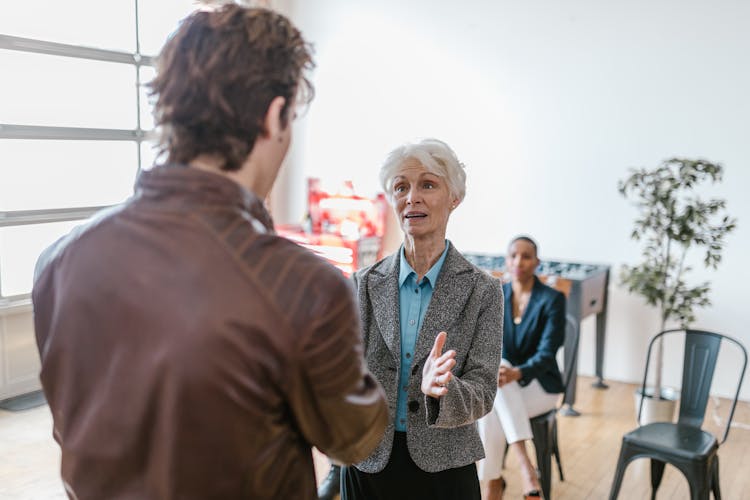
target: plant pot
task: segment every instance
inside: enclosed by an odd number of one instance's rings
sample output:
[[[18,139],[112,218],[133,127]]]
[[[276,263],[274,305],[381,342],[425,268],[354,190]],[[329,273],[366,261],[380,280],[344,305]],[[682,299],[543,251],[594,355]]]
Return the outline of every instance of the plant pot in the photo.
[[[647,387],[640,418],[639,425],[644,425],[655,422],[673,422],[679,396],[679,392],[670,388],[662,388],[661,393],[661,397],[654,397],[654,389]],[[635,408],[636,419],[638,415],[638,411],[641,399],[641,389],[637,388],[634,394]]]

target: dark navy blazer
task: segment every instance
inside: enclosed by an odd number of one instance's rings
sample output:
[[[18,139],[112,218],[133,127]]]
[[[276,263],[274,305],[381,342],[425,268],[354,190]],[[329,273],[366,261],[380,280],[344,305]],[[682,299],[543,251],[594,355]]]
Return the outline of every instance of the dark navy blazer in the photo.
[[[551,393],[559,393],[564,391],[563,381],[556,359],[556,353],[563,344],[565,335],[565,296],[560,292],[544,284],[535,276],[531,296],[522,316],[521,322],[518,326],[513,323],[512,290],[512,283],[503,284],[505,303],[503,350],[502,357],[521,370],[522,377],[518,384],[524,386],[537,378],[545,391]]]

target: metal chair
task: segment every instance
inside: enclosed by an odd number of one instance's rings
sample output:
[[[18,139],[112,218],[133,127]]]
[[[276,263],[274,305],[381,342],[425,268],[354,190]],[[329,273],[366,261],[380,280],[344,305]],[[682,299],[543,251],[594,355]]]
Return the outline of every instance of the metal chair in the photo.
[[[533,438],[543,495],[546,500],[551,500],[551,459],[554,455],[557,465],[560,481],[564,481],[564,475],[562,470],[558,440],[558,433],[557,418],[558,408],[530,419]],[[566,315],[566,324],[565,344],[571,347],[571,359],[565,359],[563,375],[564,379],[564,394],[571,380],[578,350],[579,336],[579,327],[576,320],[572,316]]]
[[[719,465],[718,448],[727,438],[747,365],[747,351],[741,343],[730,337],[711,332],[695,330],[672,329],[661,332],[652,339],[649,345],[642,388],[644,392],[652,349],[657,339],[684,333],[685,337],[680,411],[677,423],[667,422],[651,423],[640,427],[624,435],[618,462],[610,494],[610,500],[615,500],[618,495],[626,467],[635,458],[651,458],[651,480],[653,500],[661,481],[666,463],[672,464],[684,474],[689,484],[691,500],[707,500],[711,490],[716,500],[721,500],[719,476]],[[724,340],[736,346],[743,362],[734,398],[721,441],[712,434],[701,429],[703,423],[711,385],[721,344]],[[638,416],[639,423],[643,404],[641,399]]]
[[[558,441],[557,415],[559,408],[556,408],[540,415],[530,418],[531,427],[537,463],[537,467],[543,494],[546,500],[551,500],[551,488],[552,482],[551,477],[552,465],[551,460],[554,455],[557,465],[558,473],[561,481],[565,481],[561,463]],[[563,395],[567,390],[568,386],[572,382],[578,350],[579,336],[579,326],[573,315],[566,315],[565,346],[569,348],[564,351],[572,353],[569,359],[564,359],[563,373],[564,385]],[[506,442],[506,452],[503,458],[503,465],[509,446]]]

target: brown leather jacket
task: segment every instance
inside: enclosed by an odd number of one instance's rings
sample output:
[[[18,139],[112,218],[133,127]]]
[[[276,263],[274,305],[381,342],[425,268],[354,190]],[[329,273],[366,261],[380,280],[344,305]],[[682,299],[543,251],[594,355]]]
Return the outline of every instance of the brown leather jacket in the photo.
[[[334,268],[298,245],[274,235],[269,215],[255,196],[221,175],[173,165],[142,173],[132,198],[119,207],[104,212],[45,251],[38,265],[33,295],[36,335],[42,362],[41,381],[54,418],[54,436],[62,448],[62,477],[71,499],[317,499],[310,445],[347,464],[365,458],[380,440],[388,418],[383,391],[368,372],[363,361],[360,323],[350,283]]]

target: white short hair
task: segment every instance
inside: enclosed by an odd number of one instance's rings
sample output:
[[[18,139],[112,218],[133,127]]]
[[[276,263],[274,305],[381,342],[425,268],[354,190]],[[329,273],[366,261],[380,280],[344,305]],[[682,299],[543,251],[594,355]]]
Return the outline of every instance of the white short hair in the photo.
[[[430,172],[446,180],[451,195],[460,201],[464,199],[466,188],[466,173],[463,165],[458,159],[455,153],[445,142],[433,138],[429,138],[416,143],[408,143],[398,147],[389,153],[380,170],[379,176],[381,185],[388,199],[392,204],[392,185],[394,179],[408,159],[415,159]]]

